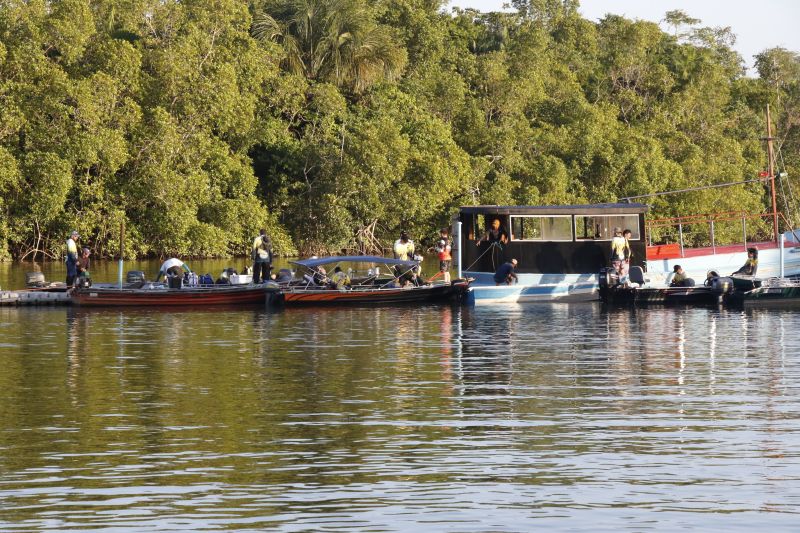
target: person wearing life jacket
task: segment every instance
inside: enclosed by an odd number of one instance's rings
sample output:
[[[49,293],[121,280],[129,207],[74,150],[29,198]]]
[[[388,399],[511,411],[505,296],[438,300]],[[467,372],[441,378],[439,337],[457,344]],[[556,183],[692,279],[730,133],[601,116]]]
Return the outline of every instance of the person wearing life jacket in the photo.
[[[449,237],[449,233],[447,228],[442,228],[440,231],[440,239],[436,242],[435,250],[437,253],[439,261],[439,269],[443,276],[444,281],[448,283],[450,282],[450,270],[452,258],[451,252],[452,248],[452,242]]]
[[[620,277],[621,282],[627,277],[628,268],[628,259],[631,253],[629,244],[627,240],[623,235],[622,229],[618,227],[614,227],[614,236],[611,241],[611,265],[616,270]]]
[[[748,255],[747,259],[745,263],[741,268],[731,274],[733,275],[742,274],[740,275],[754,276],[757,270],[758,260],[758,249],[753,247],[747,249]]]
[[[333,288],[337,289],[342,290],[346,288],[350,285],[351,281],[347,273],[343,272],[339,266],[336,266],[331,277],[331,281]]]
[[[77,268],[78,256],[78,251],[77,242],[79,239],[79,235],[77,231],[73,230],[66,242],[66,265],[67,269],[66,284],[67,288],[72,287],[78,274]]]
[[[415,246],[413,241],[409,239],[408,233],[402,229],[399,239],[394,242],[393,250],[395,259],[406,261],[414,261]],[[409,284],[418,285],[416,267],[409,268],[401,265],[395,265],[395,275],[399,280],[402,285]]]
[[[253,261],[253,283],[267,282],[270,278],[272,254],[272,245],[271,240],[267,234],[265,229],[261,229],[259,234],[254,240],[251,251],[251,257]]]
[[[405,261],[412,260],[415,252],[415,246],[413,241],[409,239],[408,233],[404,230],[402,230],[399,239],[394,242],[393,250],[395,259],[403,260]]]

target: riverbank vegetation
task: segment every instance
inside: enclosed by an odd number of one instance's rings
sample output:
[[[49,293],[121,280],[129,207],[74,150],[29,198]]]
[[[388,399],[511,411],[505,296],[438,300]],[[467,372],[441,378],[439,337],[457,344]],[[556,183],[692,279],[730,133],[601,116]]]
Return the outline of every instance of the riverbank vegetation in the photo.
[[[771,103],[780,165],[791,181],[800,167],[800,60],[795,52],[773,48],[758,55],[755,72],[747,77],[730,29],[709,27],[679,11],[667,13],[661,25],[610,15],[596,23],[580,17],[577,0],[513,0],[515,13],[489,13],[447,8],[441,0],[133,0],[125,3],[114,0],[7,1],[0,5],[0,257],[22,259],[59,257],[70,229],[77,228],[99,257],[117,255],[120,225],[126,224],[126,256],[169,255],[207,257],[246,253],[259,227],[267,227],[279,252],[307,254],[366,248],[393,240],[402,227],[418,240],[434,235],[463,204],[553,204],[613,201],[621,197],[756,178],[766,167],[764,106]],[[769,212],[769,191],[762,182],[648,200],[658,217],[725,211]],[[780,207],[795,224],[790,195],[779,196]]]

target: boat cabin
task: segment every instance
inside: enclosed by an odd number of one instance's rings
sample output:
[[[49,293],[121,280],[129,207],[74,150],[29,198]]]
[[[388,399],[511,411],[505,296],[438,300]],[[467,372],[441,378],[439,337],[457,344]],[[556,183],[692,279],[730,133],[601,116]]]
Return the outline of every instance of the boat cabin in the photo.
[[[468,206],[460,208],[458,219],[461,223],[460,245],[461,271],[494,273],[499,265],[514,258],[518,260],[517,272],[539,274],[595,274],[602,268],[610,265],[611,241],[616,227],[631,230],[630,244],[632,252],[631,266],[644,266],[646,258],[645,215],[649,206],[635,203],[611,203],[603,204],[555,206]],[[491,237],[499,236],[506,244],[493,243]]]

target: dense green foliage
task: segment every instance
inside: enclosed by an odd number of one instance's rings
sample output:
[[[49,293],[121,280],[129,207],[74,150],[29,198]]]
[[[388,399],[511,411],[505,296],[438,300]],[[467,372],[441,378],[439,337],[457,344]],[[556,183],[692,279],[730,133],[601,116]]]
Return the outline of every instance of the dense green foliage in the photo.
[[[666,13],[664,26],[611,15],[594,24],[577,14],[577,0],[514,0],[515,13],[446,12],[441,0],[211,0],[7,0],[0,7],[0,258],[58,257],[69,229],[77,228],[100,257],[118,254],[120,224],[126,225],[126,255],[216,256],[245,253],[259,227],[267,227],[281,253],[321,253],[354,246],[365,227],[387,242],[403,227],[423,240],[447,222],[459,204],[548,204],[613,201],[617,198],[679,188],[752,179],[767,165],[763,143],[766,104],[772,105],[781,168],[792,178],[800,163],[800,56],[784,49],[768,49],[757,57],[757,77],[746,77],[729,29],[707,28],[680,11]],[[653,199],[656,217],[719,211],[769,211],[769,194],[764,184],[756,183]],[[796,210],[780,195],[780,207],[791,219]]]

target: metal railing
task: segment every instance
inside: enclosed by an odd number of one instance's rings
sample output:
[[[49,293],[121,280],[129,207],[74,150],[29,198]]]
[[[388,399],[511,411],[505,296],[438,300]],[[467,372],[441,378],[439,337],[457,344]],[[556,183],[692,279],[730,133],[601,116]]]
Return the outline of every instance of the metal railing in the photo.
[[[748,246],[748,237],[747,233],[748,227],[747,221],[754,219],[763,219],[776,217],[774,212],[757,214],[748,213],[741,211],[732,211],[719,213],[697,215],[651,220],[646,222],[647,243],[653,247],[653,230],[659,228],[672,227],[677,229],[678,236],[677,241],[680,246],[680,254],[683,258],[685,247],[684,230],[686,226],[708,225],[710,242],[712,253],[716,253],[716,249],[718,245],[717,238],[716,223],[741,220],[741,240],[722,245],[727,246],[741,242],[745,251]],[[788,226],[788,221],[779,213]],[[773,241],[778,237],[773,235]]]

